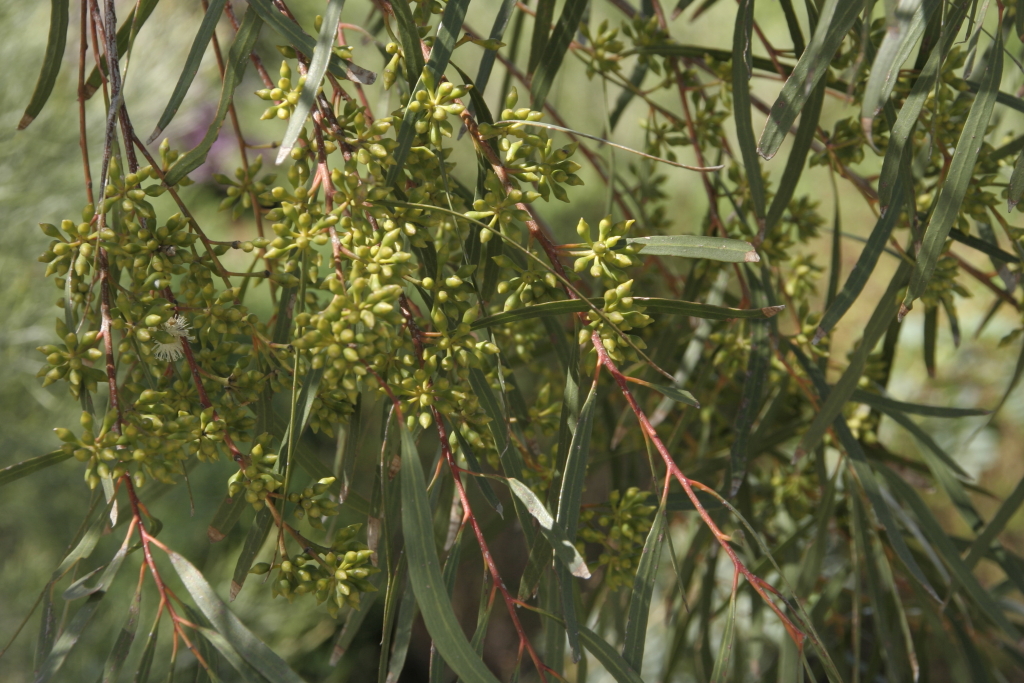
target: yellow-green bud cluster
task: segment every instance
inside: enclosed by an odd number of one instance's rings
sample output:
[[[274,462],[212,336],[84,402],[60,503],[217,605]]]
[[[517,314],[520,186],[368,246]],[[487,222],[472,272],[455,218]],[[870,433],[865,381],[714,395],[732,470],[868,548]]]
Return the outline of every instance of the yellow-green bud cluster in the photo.
[[[631,586],[647,535],[652,525],[652,515],[657,508],[644,503],[652,492],[640,490],[636,487],[630,487],[623,495],[617,490],[612,491],[609,498],[608,511],[600,514],[593,508],[585,508],[581,513],[581,521],[584,525],[579,532],[579,538],[588,543],[599,544],[602,548],[597,564],[606,567],[607,574],[605,579],[610,590],[616,590],[622,586]],[[576,542],[582,553],[584,543]]]

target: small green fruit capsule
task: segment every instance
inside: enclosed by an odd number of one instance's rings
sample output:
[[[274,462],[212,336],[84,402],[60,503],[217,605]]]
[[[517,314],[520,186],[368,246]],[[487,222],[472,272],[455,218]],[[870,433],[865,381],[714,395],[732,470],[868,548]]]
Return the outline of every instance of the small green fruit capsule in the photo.
[[[253,565],[249,572],[249,573],[259,575],[265,574],[269,571],[271,567],[269,563],[264,562],[260,562]]]

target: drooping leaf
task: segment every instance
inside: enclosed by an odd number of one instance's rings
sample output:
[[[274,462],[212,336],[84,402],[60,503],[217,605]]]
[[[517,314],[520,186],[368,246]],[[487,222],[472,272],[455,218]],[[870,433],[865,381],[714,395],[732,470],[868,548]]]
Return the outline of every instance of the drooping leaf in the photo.
[[[85,629],[106,593],[102,592],[96,592],[89,596],[88,600],[80,607],[63,632],[56,640],[49,654],[37,673],[33,683],[45,683],[53,678],[63,665],[67,657],[78,642]]]
[[[941,253],[950,230],[959,215],[959,209],[973,176],[973,170],[989,124],[999,88],[1002,72],[1002,58],[994,58],[989,60],[981,77],[980,90],[969,112],[962,132],[954,151],[947,175],[936,201],[936,205],[924,235],[914,271],[900,311],[901,318],[910,310],[915,300],[921,296],[927,286]],[[1002,32],[997,32],[992,50],[994,55],[1002,55]]]
[[[1008,186],[1008,211],[1012,211],[1020,201],[1024,190],[1024,151],[1018,157],[1013,169]],[[1024,11],[1018,13],[1024,16]]]
[[[408,102],[415,102],[415,93],[425,87],[422,72],[425,68],[435,83],[440,83],[448,64],[461,30],[470,0],[451,0],[445,7],[429,57],[426,64],[418,75]],[[393,185],[402,170],[416,134],[415,127],[416,116],[407,106],[397,137],[398,145],[393,154],[395,164],[389,167],[386,179],[386,185]]]
[[[400,39],[405,57],[405,70],[407,82],[410,89],[414,88],[422,72],[424,65],[423,53],[420,46],[420,36],[408,3],[397,2],[391,5],[398,25]]]
[[[633,382],[655,390],[671,400],[689,405],[696,408],[700,408],[700,404],[694,396],[689,392],[676,387],[657,384],[633,378]]]
[[[572,575],[584,579],[590,578],[590,572],[575,546],[567,535],[565,530],[554,518],[544,504],[530,488],[516,478],[509,478],[507,481],[512,492],[524,505],[529,512],[537,521],[543,533],[554,550],[556,556],[569,570]]]
[[[468,683],[498,683],[496,679],[473,650],[459,625],[446,592],[433,538],[432,521],[423,472],[417,448],[410,432],[402,423],[400,429],[402,466],[400,471],[402,506],[402,521],[408,560],[409,578],[425,624],[435,645],[445,661],[460,678]]]
[[[240,518],[247,505],[243,495],[239,494],[234,497],[226,496],[218,507],[207,529],[207,538],[213,543],[222,541],[233,528]]]
[[[201,572],[184,557],[174,552],[169,552],[168,555],[172,565],[199,609],[209,621],[214,630],[221,634],[241,656],[247,662],[258,671],[271,683],[302,683],[303,679],[296,674],[283,660],[261,641],[231,612],[209,584]]]
[[[750,322],[751,336],[748,363],[739,406],[733,427],[734,438],[730,454],[731,483],[729,487],[729,497],[735,497],[746,476],[748,457],[748,443],[754,422],[761,409],[764,389],[770,367],[770,358],[771,352],[768,336],[769,331],[767,322]]]
[[[717,261],[738,263],[743,262],[757,262],[761,259],[752,245],[744,241],[726,238],[696,235],[672,235],[631,238],[627,238],[626,243],[642,247],[642,255],[654,255],[675,256],[698,259],[708,259]]]
[[[151,15],[160,0],[138,0],[137,5],[137,15],[135,2],[115,35],[118,57],[122,56],[127,52],[132,36],[133,30],[138,33]],[[106,55],[100,55],[100,67],[94,67],[86,81],[84,95],[86,99],[90,98],[102,85],[101,67],[104,75],[107,74]]]
[[[238,556],[231,584],[229,598],[233,601],[241,589],[252,566],[253,561],[265,541],[273,523],[273,516],[269,509],[265,508],[257,513],[253,523],[248,532],[242,548]]]
[[[35,472],[59,463],[70,458],[71,454],[58,449],[50,453],[32,458],[0,469],[0,487],[13,482]]]
[[[147,142],[153,143],[174,117],[191,85],[198,70],[207,47],[213,36],[218,22],[224,10],[225,0],[213,0],[208,6],[198,31],[195,36],[184,66],[173,91],[171,97],[154,130]]]
[[[531,93],[533,110],[542,111],[547,96],[557,74],[561,68],[563,60],[588,4],[588,0],[566,0],[558,21],[545,45],[532,81]]]
[[[617,683],[644,683],[640,676],[613,647],[592,630],[581,624],[579,628],[580,641],[589,652],[595,656]]]
[[[925,416],[948,418],[970,417],[988,415],[991,411],[983,409],[934,406],[904,402],[881,395],[868,392],[857,388],[851,395],[852,400],[865,403],[879,409],[888,409],[904,413]]]
[[[817,83],[825,76],[832,58],[862,9],[861,3],[844,0],[826,0],[821,12],[821,18],[816,27],[810,43],[786,81],[778,98],[772,107],[758,145],[758,151],[765,159],[770,159],[776,154],[792,124],[800,113]]]
[[[930,16],[940,5],[939,0],[901,0],[887,7],[887,28],[886,33],[876,53],[866,85],[862,102],[861,118],[863,131],[870,140],[872,122],[888,99],[896,82],[900,69],[923,34]]]
[[[554,18],[554,11],[557,0],[538,0],[535,11],[533,33],[531,39],[531,48],[528,60],[527,73],[532,76],[535,72],[543,56],[551,31],[551,25]]]
[[[740,0],[736,16],[733,36],[732,69],[733,116],[735,123],[736,132],[754,215],[759,223],[765,220],[765,193],[751,117],[750,86],[749,82],[752,74],[751,57],[751,45],[754,17],[754,0]]]
[[[127,618],[104,665],[102,683],[116,683],[121,670],[133,644],[137,628],[141,602],[141,583],[136,591],[130,604]]]
[[[666,519],[667,515],[665,509],[659,509],[655,515],[654,521],[646,539],[633,582],[633,590],[630,599],[624,634],[623,657],[629,666],[636,671],[641,671],[650,609],[664,539]]]
[[[231,45],[225,64],[225,69],[218,108],[201,142],[190,150],[181,155],[165,175],[166,185],[174,186],[205,162],[210,149],[218,137],[221,126],[227,114],[233,99],[234,90],[240,82],[249,60],[249,55],[256,43],[263,21],[253,9],[256,0],[252,0],[244,15],[238,31]]]
[[[1024,479],[1022,479],[1000,506],[989,522],[979,534],[972,544],[964,562],[968,569],[973,569],[977,563],[987,552],[997,537],[1005,528],[1007,524],[1024,502]]]
[[[503,0],[495,17],[488,39],[494,41],[501,41],[510,19],[517,0]],[[496,50],[487,49],[481,58],[478,68],[473,92],[478,93],[481,97],[486,90],[497,54]],[[475,97],[470,108],[471,114],[480,111]]]
[[[51,0],[51,8],[48,41],[38,79],[30,101],[18,125],[18,130],[23,130],[38,116],[49,97],[56,81],[63,60],[69,19],[69,0]]]
[[[306,74],[306,79],[298,101],[289,119],[289,124],[282,139],[275,164],[279,165],[289,158],[291,152],[298,139],[312,108],[316,96],[321,87],[331,57],[344,0],[329,0],[324,13],[320,30]]]
[[[247,0],[250,8],[257,12],[262,20],[288,40],[294,48],[304,53],[307,57],[313,54],[316,43],[314,39],[303,31],[300,26],[279,11],[274,5],[272,0]],[[331,53],[329,59],[328,70],[334,75],[364,85],[372,85],[376,79],[376,74],[339,57]]]
[[[152,630],[148,633],[146,641],[137,670],[133,678],[133,683],[148,683],[149,676],[159,637],[159,620],[153,624]]]

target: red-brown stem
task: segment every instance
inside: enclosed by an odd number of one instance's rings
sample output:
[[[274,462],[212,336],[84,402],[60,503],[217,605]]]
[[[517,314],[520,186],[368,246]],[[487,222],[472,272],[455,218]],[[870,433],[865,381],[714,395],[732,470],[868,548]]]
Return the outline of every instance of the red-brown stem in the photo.
[[[132,525],[138,527],[144,558],[144,562],[157,588],[160,599],[158,614],[165,608],[171,617],[174,631],[175,640],[180,637],[199,662],[205,669],[209,670],[209,665],[181,627],[184,621],[176,613],[170,600],[176,597],[166,586],[155,563],[150,547],[151,543],[167,551],[166,547],[150,536],[144,525],[139,501],[130,476],[126,473],[121,478],[127,492],[133,516]]]
[[[88,0],[81,0],[80,35],[78,86],[77,95],[78,99],[80,136],[79,140],[82,156],[87,198],[89,203],[95,205],[87,142],[87,134],[85,104],[85,70],[87,43],[87,33],[88,15],[87,6]]]
[[[274,88],[274,83],[265,68],[256,52],[252,51],[249,56],[251,61],[254,65],[266,88]],[[236,33],[240,25],[230,2],[229,2],[225,4],[224,10],[228,17]]]

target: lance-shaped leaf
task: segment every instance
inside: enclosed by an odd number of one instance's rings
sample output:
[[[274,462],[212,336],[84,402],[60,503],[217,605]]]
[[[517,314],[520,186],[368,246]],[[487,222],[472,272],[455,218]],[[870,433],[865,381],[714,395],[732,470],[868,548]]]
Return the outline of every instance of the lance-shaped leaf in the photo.
[[[917,256],[916,266],[900,311],[900,319],[911,309],[914,301],[922,295],[929,282],[953,223],[957,220],[961,203],[972,180],[974,167],[983,142],[995,103],[1002,72],[1002,32],[997,31],[991,54],[1000,56],[989,59],[981,79],[979,92],[969,112],[962,132],[954,151],[946,178],[943,184]]]
[[[1009,636],[1015,639],[1019,636],[1017,630],[1008,620],[992,595],[984,589],[961,558],[949,535],[944,531],[932,512],[927,507],[915,489],[908,484],[898,475],[887,467],[879,469],[898,498],[909,506],[919,521],[923,532],[940,553],[953,577],[978,609]]]
[[[734,438],[730,453],[731,483],[729,489],[729,496],[734,497],[741,487],[746,475],[749,451],[748,444],[754,421],[760,412],[764,388],[770,366],[771,350],[768,337],[768,322],[752,322],[750,347],[747,370],[739,406],[733,427]]]
[[[296,674],[283,660],[261,641],[228,609],[198,569],[182,556],[174,552],[169,552],[168,556],[174,568],[199,609],[209,621],[214,630],[221,634],[242,657],[246,661],[272,683],[303,683],[303,679]]]
[[[423,54],[420,45],[420,35],[408,3],[401,3],[397,2],[391,5],[395,16],[405,59],[405,69],[407,82],[411,90],[414,87],[422,72],[424,64]]]
[[[64,461],[70,458],[72,454],[58,450],[47,454],[34,457],[7,467],[0,469],[0,487],[13,482],[28,475]]]
[[[135,675],[133,679],[133,683],[148,683],[149,676],[159,638],[159,620],[154,625],[152,630],[148,633],[145,645]]]
[[[944,418],[951,418],[981,416],[991,414],[990,410],[971,408],[961,408],[925,405],[901,401],[885,396],[858,389],[853,392],[851,399],[855,401],[862,402],[882,410],[892,410],[910,414]]]
[[[579,629],[580,639],[583,645],[604,667],[617,683],[644,683],[640,676],[614,648],[591,629],[581,625]]]
[[[118,677],[131,648],[136,634],[141,603],[141,583],[137,589],[130,604],[128,616],[105,663],[103,672],[102,683],[116,683]]]
[[[344,4],[344,0],[329,0],[306,75],[306,79],[298,101],[292,113],[275,163],[279,165],[288,158],[305,124],[328,67],[340,17]]]
[[[545,46],[532,82],[531,94],[533,110],[542,111],[547,96],[556,75],[560,70],[563,60],[588,4],[588,0],[566,0],[558,21]]]
[[[544,504],[529,487],[517,479],[509,478],[508,483],[512,492],[525,506],[528,511],[537,521],[544,535],[552,547],[558,560],[564,564],[574,576],[585,579],[590,578],[591,574],[585,562],[561,525],[556,522],[554,518]]]
[[[210,542],[219,542],[223,540],[238,521],[247,505],[243,495],[239,494],[234,497],[226,496],[218,507],[207,529],[207,536]]]
[[[758,151],[765,159],[770,159],[776,154],[792,124],[800,113],[819,80],[825,77],[830,62],[862,8],[862,3],[845,0],[827,0],[821,12],[821,18],[816,27],[810,43],[787,80],[778,98],[772,107],[758,146]]]
[[[439,84],[443,77],[462,27],[470,0],[452,0],[445,6],[429,58],[421,71],[410,95],[409,103],[416,101],[414,95],[425,87],[423,71],[427,72],[434,83]],[[395,164],[388,169],[386,184],[393,185],[404,166],[408,154],[416,135],[415,126],[417,116],[409,110],[407,105],[397,137],[398,145],[393,154]]]
[[[623,651],[623,659],[636,671],[641,671],[651,602],[665,535],[666,514],[664,509],[660,509],[656,512],[654,521],[646,539],[634,579],[625,628]]]
[[[1013,169],[1008,186],[1008,211],[1012,211],[1020,201],[1024,190],[1024,151],[1018,157]],[[1019,13],[1024,15],[1024,11]]]
[[[51,0],[51,10],[48,40],[40,73],[30,101],[18,125],[18,130],[23,130],[38,116],[49,97],[56,81],[63,60],[69,19],[69,0]]]
[[[172,120],[191,85],[198,70],[207,47],[213,36],[218,22],[224,9],[225,0],[213,0],[208,6],[198,31],[194,39],[184,66],[173,91],[171,97],[154,130],[147,142],[151,143],[155,141],[160,134]]]
[[[132,36],[133,31],[137,34],[146,22],[160,0],[140,0],[137,4],[132,2],[132,8],[117,31],[115,36],[118,56],[123,56],[128,49]],[[106,55],[100,55],[100,67],[94,67],[86,81],[84,95],[87,100],[102,86],[102,77],[99,69],[102,68],[104,74],[107,74]]]
[[[166,185],[172,186],[184,179],[186,175],[200,166],[205,162],[210,149],[217,138],[232,101],[234,90],[240,82],[248,62],[249,56],[257,40],[263,22],[250,5],[244,16],[228,54],[217,112],[201,142],[192,149],[182,155],[168,171],[165,178]]]
[[[91,595],[83,605],[76,613],[53,646],[49,655],[42,664],[33,683],[45,683],[53,678],[65,662],[67,657],[78,642],[85,629],[106,593],[101,591]]]
[[[496,15],[488,38],[492,41],[500,42],[508,25],[513,10],[516,4],[516,0],[503,0]],[[481,95],[486,89],[497,54],[497,50],[486,49],[479,64],[475,81],[475,89],[470,93],[476,92]],[[477,99],[473,98],[470,108],[470,113],[477,111],[478,107]]]
[[[754,0],[740,0],[735,22],[733,40],[732,66],[733,115],[735,123],[738,144],[741,154],[755,217],[761,223],[765,217],[765,192],[752,124],[749,80],[751,76],[752,66],[750,62],[754,15]]]
[[[670,236],[659,236],[627,238],[627,244],[643,247],[641,253],[645,255],[654,255],[675,256],[699,259],[707,259],[725,262],[758,262],[760,259],[754,247],[746,242],[734,239],[709,236],[689,235],[672,235]]]
[[[972,544],[964,562],[968,569],[973,569],[981,558],[987,553],[999,534],[1004,530],[1007,524],[1024,502],[1024,478],[1022,478],[1014,489],[1001,505],[985,528],[977,537]]]
[[[630,378],[631,382],[653,389],[671,400],[689,405],[700,409],[700,404],[694,396],[689,392],[673,386],[667,386],[649,382],[635,378]]]
[[[435,645],[445,661],[460,678],[468,683],[497,683],[497,679],[473,650],[463,632],[446,593],[434,542],[433,523],[426,488],[426,484],[416,445],[409,430],[401,423],[400,428],[402,468],[400,472],[402,507],[402,521],[410,581],[425,624]]]
[[[273,515],[267,507],[257,513],[253,523],[248,532],[242,548],[237,558],[229,595],[230,600],[234,600],[244,583],[257,553],[261,548],[268,535],[273,522]]]
[[[887,101],[896,82],[899,71],[922,35],[929,18],[934,11],[940,4],[940,0],[898,0],[895,4],[887,6],[887,25],[886,34],[875,56],[865,89],[862,104],[862,127],[868,140],[872,137],[871,129],[873,121]]]
[[[589,456],[597,391],[597,385],[595,381],[581,409],[578,421],[570,443],[565,463],[557,509],[557,522],[564,528],[568,539],[576,538],[583,489]],[[567,633],[574,660],[578,661],[580,654],[580,644],[574,590],[562,572],[559,577],[563,613],[566,619]]]
[[[302,30],[294,21],[284,15],[276,8],[271,0],[248,0],[250,8],[257,12],[262,20],[281,34],[298,50],[309,56],[314,52],[316,41]],[[372,85],[376,79],[376,74],[339,57],[331,54],[329,58],[328,70],[335,76],[365,85]]]

